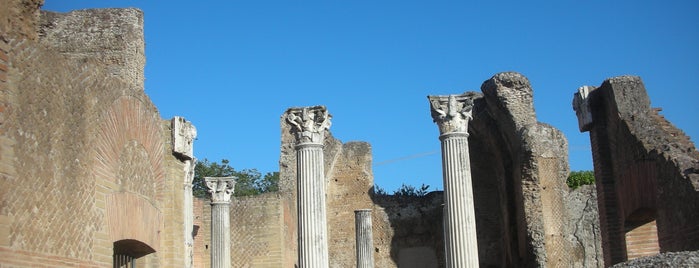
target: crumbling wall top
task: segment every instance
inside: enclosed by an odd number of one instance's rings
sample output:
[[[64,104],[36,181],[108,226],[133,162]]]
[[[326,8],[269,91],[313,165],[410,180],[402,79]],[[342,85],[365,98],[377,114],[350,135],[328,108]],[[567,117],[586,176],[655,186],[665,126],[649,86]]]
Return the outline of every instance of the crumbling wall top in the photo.
[[[40,42],[52,50],[57,51],[73,59],[82,59],[93,58],[105,64],[108,71],[111,75],[120,77],[136,88],[143,89],[145,58],[145,48],[143,26],[143,11],[133,8],[108,8],[104,9],[90,9],[61,13],[42,11],[39,30]]]
[[[481,89],[487,101],[490,111],[494,112],[495,119],[508,119],[514,126],[517,131],[525,126],[536,123],[537,122],[533,101],[533,91],[529,81],[524,75],[516,72],[503,72],[495,75],[482,84]]]
[[[0,0],[0,27],[0,38],[19,37],[26,37],[30,39],[35,39],[37,36],[37,26],[39,19],[39,11],[44,2],[43,0]]]

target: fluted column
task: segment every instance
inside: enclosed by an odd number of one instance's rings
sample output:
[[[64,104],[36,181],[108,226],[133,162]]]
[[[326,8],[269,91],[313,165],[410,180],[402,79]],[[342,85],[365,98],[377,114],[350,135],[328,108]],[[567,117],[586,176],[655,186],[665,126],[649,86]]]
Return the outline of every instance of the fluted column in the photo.
[[[230,217],[229,213],[230,205],[230,198],[233,193],[235,184],[235,177],[205,177],[205,181],[211,195],[211,204],[212,208],[211,217],[211,268],[231,268],[230,223]]]
[[[286,113],[286,118],[297,138],[297,195],[298,217],[298,260],[299,268],[317,268],[329,266],[327,237],[324,166],[323,149],[324,136],[325,132],[330,126],[330,116],[324,106],[313,106],[315,107],[291,108]]]
[[[439,126],[442,155],[442,163],[444,187],[444,227],[445,249],[447,268],[479,267],[475,217],[468,142],[468,123],[472,119],[473,97],[472,92],[459,95],[437,96],[428,96],[431,108],[431,112],[434,122]]]
[[[359,210],[355,210],[355,220],[356,242],[356,248],[357,268],[374,268],[374,259],[373,254],[374,250],[373,241],[372,210],[370,209],[363,209]]]

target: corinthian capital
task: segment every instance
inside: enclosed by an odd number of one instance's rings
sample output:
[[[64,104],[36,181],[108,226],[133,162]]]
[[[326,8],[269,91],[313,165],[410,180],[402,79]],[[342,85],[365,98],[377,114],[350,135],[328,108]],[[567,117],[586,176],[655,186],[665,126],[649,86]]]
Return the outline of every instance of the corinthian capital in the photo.
[[[445,134],[459,132],[468,133],[468,123],[472,118],[473,99],[475,95],[471,92],[458,95],[434,96],[427,96],[430,103],[432,119],[439,127],[440,134]]]
[[[223,202],[230,203],[230,198],[234,191],[236,177],[205,177],[205,182],[208,189],[211,194],[212,203]]]
[[[288,109],[285,116],[287,121],[292,127],[292,131],[296,133],[298,144],[311,143],[322,144],[324,139],[324,131],[328,129],[331,124],[330,120],[332,116],[328,112],[325,106],[311,106],[313,107],[292,108]]]

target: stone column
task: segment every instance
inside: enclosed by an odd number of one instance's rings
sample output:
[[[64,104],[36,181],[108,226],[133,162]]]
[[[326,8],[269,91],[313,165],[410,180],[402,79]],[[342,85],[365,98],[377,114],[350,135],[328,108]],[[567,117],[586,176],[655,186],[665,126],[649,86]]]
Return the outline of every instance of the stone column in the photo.
[[[357,268],[374,268],[374,258],[373,254],[374,250],[373,241],[372,210],[370,209],[363,209],[359,210],[355,210],[355,220],[356,242],[356,246]]]
[[[331,117],[324,106],[313,106],[315,107],[291,108],[286,112],[286,121],[292,125],[292,131],[296,134],[297,140],[296,150],[297,154],[297,197],[298,219],[298,260],[299,268],[329,267],[328,252],[325,189],[323,146],[325,132],[330,126]]]
[[[183,211],[184,235],[184,268],[189,268],[193,267],[193,202],[192,184],[194,176],[194,170],[196,163],[193,153],[193,143],[197,134],[196,129],[190,122],[179,116],[175,116],[171,121],[173,154],[184,163],[184,172],[183,187],[184,195],[182,213]]]
[[[234,190],[235,182],[235,177],[205,177],[205,181],[211,195],[211,204],[212,208],[211,217],[211,268],[231,268],[230,223],[230,217],[229,213],[230,207],[230,199]]]
[[[184,172],[185,172],[183,209],[184,213],[184,235],[185,251],[184,268],[189,268],[193,267],[194,252],[193,248],[194,242],[194,217],[193,212],[194,208],[193,203],[193,186],[192,184],[195,173],[196,159],[185,160]]]
[[[447,267],[452,268],[479,267],[475,218],[468,143],[468,123],[472,119],[473,93],[465,93],[460,95],[436,96],[427,96],[431,106],[431,113],[434,121],[438,126],[440,133],[439,138],[441,142],[445,208],[444,221],[445,250]]]

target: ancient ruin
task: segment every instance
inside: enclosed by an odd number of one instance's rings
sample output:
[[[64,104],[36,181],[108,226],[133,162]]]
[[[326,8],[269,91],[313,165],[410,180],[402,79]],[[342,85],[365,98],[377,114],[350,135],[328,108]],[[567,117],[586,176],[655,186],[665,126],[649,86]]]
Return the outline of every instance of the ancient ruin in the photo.
[[[322,106],[314,107],[292,108],[285,113],[288,123],[292,125],[292,131],[296,134],[297,142],[296,148],[297,152],[297,193],[299,252],[298,265],[302,268],[313,268],[328,267],[328,253],[325,186],[325,175],[323,163],[323,143],[325,135],[325,131],[329,129],[331,117],[326,108]]]
[[[192,181],[196,157],[193,148],[197,132],[192,123],[181,117],[163,119],[144,91],[143,13],[136,9],[103,9],[56,13],[40,11],[41,0],[0,0],[0,121],[0,267],[123,267],[134,264],[138,267],[426,267],[467,266],[460,261],[473,261],[472,267],[595,267],[644,265],[699,266],[699,154],[690,140],[652,108],[641,79],[630,76],[610,78],[598,86],[578,89],[574,105],[581,131],[589,131],[597,185],[570,190],[564,182],[569,172],[567,140],[561,131],[537,120],[533,104],[534,89],[527,78],[516,72],[498,73],[482,83],[479,92],[456,92],[449,96],[430,98],[429,106],[440,130],[443,149],[446,191],[417,196],[378,195],[373,189],[372,146],[365,142],[340,142],[329,132],[330,116],[325,106],[291,108],[280,114],[279,191],[246,197],[230,197],[233,180],[209,179],[213,199],[192,198]]]
[[[373,235],[373,227],[371,215],[371,209],[360,209],[355,211],[355,230],[356,234],[355,238],[356,244],[356,254],[357,268],[374,268],[374,259],[373,254],[374,250]]]
[[[598,87],[582,86],[575,95],[573,105],[578,117],[580,131],[589,132],[592,148],[599,206],[600,224],[605,267],[643,256],[651,256],[663,252],[674,252],[692,250],[699,250],[699,177],[699,153],[688,137],[659,114],[660,109],[653,109],[641,79],[633,76],[622,76],[606,80]]]
[[[206,177],[205,181],[211,197],[211,254],[211,268],[224,268],[231,267],[231,260],[230,255],[231,249],[230,228],[230,207],[231,197],[235,188],[235,177]]]
[[[461,95],[437,96],[428,96],[432,115],[439,128],[442,153],[442,157],[444,188],[444,231],[446,262],[446,267],[454,268],[459,267],[479,267],[478,250],[473,197],[468,140],[468,124],[472,118],[473,100],[474,94],[463,94]]]

